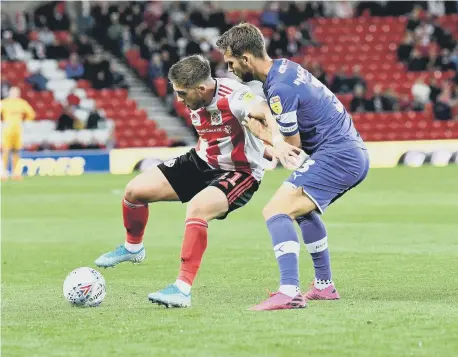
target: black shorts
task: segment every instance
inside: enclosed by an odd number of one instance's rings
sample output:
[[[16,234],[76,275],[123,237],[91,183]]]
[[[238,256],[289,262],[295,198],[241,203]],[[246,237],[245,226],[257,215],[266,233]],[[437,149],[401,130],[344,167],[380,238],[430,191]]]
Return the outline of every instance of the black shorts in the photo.
[[[213,186],[219,188],[227,197],[229,205],[229,209],[227,213],[218,219],[224,219],[228,213],[244,206],[248,202],[259,187],[258,181],[249,173],[237,171],[228,171],[212,168],[197,155],[194,148],[187,153],[174,159],[165,162],[158,165],[158,167],[162,172],[183,203],[190,201],[193,197],[205,188],[209,186]]]

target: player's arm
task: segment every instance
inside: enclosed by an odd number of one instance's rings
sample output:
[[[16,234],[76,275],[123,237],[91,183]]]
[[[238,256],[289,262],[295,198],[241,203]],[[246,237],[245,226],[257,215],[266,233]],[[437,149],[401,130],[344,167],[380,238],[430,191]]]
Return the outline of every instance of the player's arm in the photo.
[[[34,110],[27,101],[23,101],[23,108],[25,115],[25,120],[34,120],[36,115],[35,111]]]
[[[230,103],[232,113],[242,122],[251,120],[246,118],[255,118],[261,120],[265,125],[267,122],[267,130],[258,130],[260,131],[251,130],[250,127],[245,125],[251,131],[262,140],[273,146],[275,154],[283,165],[287,166],[291,158],[296,158],[300,150],[284,141],[283,137],[268,106],[263,98],[254,95],[250,89],[246,87],[241,91],[237,91],[233,93]]]
[[[297,112],[299,103],[299,99],[296,93],[288,86],[281,83],[279,83],[269,90],[269,107],[276,116],[276,121],[273,123],[277,124],[280,131],[284,138],[288,143],[301,149],[301,141],[299,131],[297,116]],[[271,122],[267,123],[270,129]]]

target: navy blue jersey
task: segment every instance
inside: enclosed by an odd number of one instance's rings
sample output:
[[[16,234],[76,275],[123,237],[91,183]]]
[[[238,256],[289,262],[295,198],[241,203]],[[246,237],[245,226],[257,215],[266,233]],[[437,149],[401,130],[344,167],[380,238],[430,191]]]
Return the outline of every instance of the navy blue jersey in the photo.
[[[300,134],[303,149],[307,154],[311,154],[319,150],[338,151],[354,148],[365,148],[363,141],[353,124],[351,118],[342,104],[331,91],[310,73],[299,65],[286,59],[275,60],[269,72],[263,87],[267,100],[280,128],[281,133],[285,136]]]

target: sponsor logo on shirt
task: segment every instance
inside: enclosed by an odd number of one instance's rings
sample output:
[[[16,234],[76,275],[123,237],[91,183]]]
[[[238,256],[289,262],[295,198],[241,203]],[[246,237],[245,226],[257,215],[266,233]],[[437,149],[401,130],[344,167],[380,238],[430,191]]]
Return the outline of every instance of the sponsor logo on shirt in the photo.
[[[286,72],[287,66],[287,60],[285,59],[283,59],[281,64],[279,68],[279,73],[283,74],[284,73]]]
[[[248,91],[243,93],[242,93],[240,97],[238,98],[241,100],[243,100],[247,102],[252,101],[254,98],[254,96],[252,92]]]

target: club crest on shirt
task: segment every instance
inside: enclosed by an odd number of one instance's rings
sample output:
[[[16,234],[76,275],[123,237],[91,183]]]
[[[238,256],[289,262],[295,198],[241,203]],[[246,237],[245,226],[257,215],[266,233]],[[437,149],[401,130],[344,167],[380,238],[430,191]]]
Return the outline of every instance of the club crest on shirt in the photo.
[[[278,115],[282,113],[283,109],[281,101],[279,96],[277,95],[278,96],[274,96],[269,99],[269,103],[270,107],[274,113],[278,114]]]
[[[222,116],[220,111],[213,111],[215,112],[211,112],[211,125],[221,125],[223,123]]]

